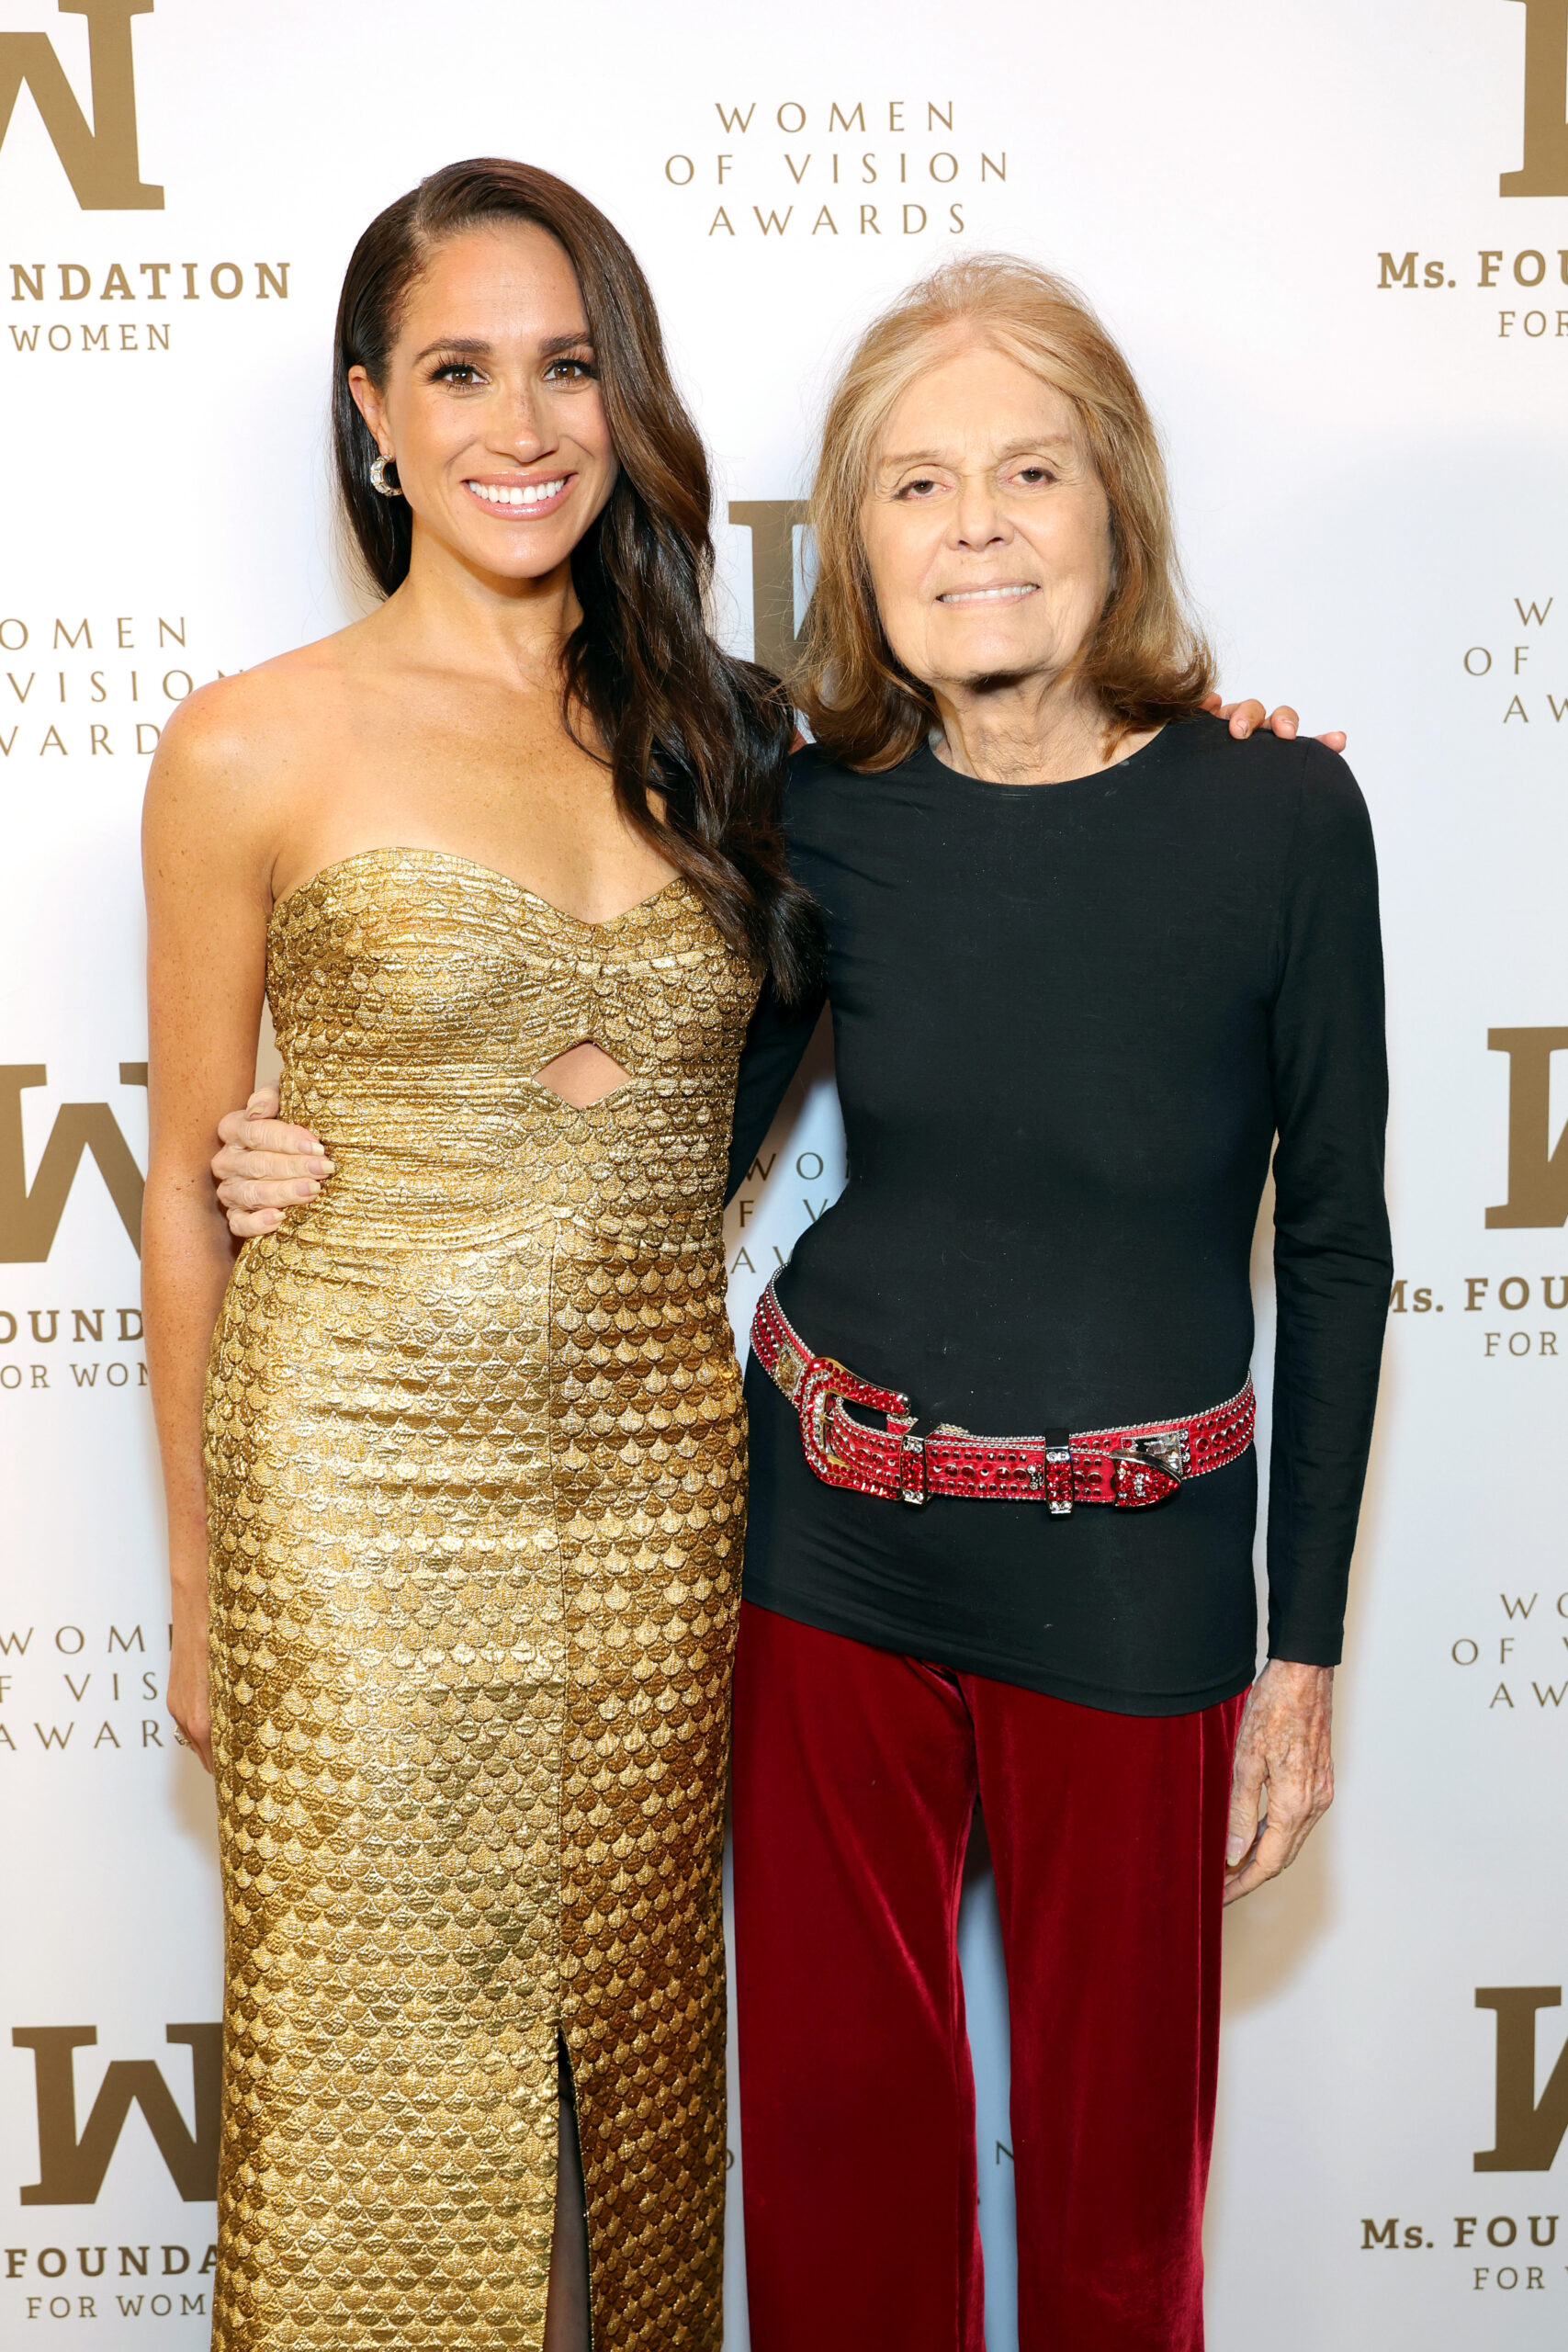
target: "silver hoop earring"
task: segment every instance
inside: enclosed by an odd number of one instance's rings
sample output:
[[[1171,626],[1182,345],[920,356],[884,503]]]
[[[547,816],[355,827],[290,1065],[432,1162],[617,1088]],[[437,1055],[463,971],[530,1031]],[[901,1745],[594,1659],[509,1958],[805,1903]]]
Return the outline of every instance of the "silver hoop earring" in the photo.
[[[388,467],[396,461],[383,455],[378,455],[370,467],[370,480],[374,488],[380,495],[389,498],[401,497],[403,493],[398,484],[389,481],[387,475]]]

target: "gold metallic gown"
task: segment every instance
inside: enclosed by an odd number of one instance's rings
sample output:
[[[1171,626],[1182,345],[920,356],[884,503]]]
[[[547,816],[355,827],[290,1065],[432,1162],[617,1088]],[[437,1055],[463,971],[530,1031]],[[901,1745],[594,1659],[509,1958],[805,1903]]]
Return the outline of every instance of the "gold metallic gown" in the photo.
[[[541,2342],[557,2171],[557,2030],[572,2060],[586,2177],[595,2347],[718,2347],[725,2138],[720,1848],[730,1658],[744,1513],[744,1412],[725,1302],[721,1209],[736,1064],[758,984],[682,880],[604,926],[577,922],[502,876],[445,854],[388,849],[341,862],[277,905],[269,934],[268,992],[284,1062],[284,1115],[311,1125],[338,1165],[322,1200],[243,1251],[213,1340],[207,1406],[215,1737],[228,1939],[216,2345],[224,2352],[523,2352]],[[604,1100],[576,1111],[529,1074],[589,1038],[630,1073]]]

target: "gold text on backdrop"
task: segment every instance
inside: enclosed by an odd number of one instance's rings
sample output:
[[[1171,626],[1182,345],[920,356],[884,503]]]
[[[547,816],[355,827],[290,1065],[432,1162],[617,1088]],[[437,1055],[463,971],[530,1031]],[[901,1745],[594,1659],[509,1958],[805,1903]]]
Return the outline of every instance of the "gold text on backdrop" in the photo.
[[[96,2027],[16,2028],[12,2044],[34,2052],[40,2178],[19,2191],[23,2205],[91,2204],[96,2201],[132,2104],[138,2106],[183,2200],[209,2201],[216,2194],[219,2129],[221,2026],[218,2023],[169,2024],[164,2040],[191,2048],[197,2129],[193,2138],[157,2064],[152,2061],[117,2061],[111,2064],[78,2139],[73,2057],[76,2048],[97,2044]]]
[[[1478,1987],[1474,1995],[1476,2007],[1495,2009],[1497,2018],[1495,2146],[1474,2154],[1475,2171],[1549,2171],[1568,2131],[1568,2044],[1564,2047],[1538,2101],[1535,2091],[1537,2015],[1541,2008],[1561,2007],[1562,1986]]]
[[[92,1153],[131,1242],[139,1248],[143,1177],[107,1102],[62,1105],[29,1192],[28,1188],[21,1096],[24,1091],[47,1084],[47,1066],[0,1066],[0,1262],[40,1262],[47,1260],[84,1153]],[[120,1063],[120,1085],[146,1087],[146,1063]]]
[[[153,0],[58,0],[59,13],[87,17],[93,123],[91,130],[48,37],[41,33],[0,33],[0,141],[5,141],[22,86],[28,87],[82,209],[163,209],[164,188],[141,182],[130,18],[152,12]]]
[[[1551,1061],[1554,1052],[1568,1051],[1568,1028],[1490,1028],[1488,1048],[1509,1057],[1508,1201],[1485,1211],[1487,1228],[1561,1227],[1568,1222],[1568,1128],[1552,1148],[1550,1125]]]
[[[1524,159],[1522,168],[1500,175],[1499,193],[1506,197],[1568,196],[1568,0],[1522,0],[1527,11],[1524,111]]]

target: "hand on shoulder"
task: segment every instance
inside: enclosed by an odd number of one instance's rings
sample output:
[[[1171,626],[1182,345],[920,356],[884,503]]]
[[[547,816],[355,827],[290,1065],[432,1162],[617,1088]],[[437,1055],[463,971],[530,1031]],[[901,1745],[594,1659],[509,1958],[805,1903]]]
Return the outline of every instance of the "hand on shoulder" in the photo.
[[[1266,716],[1263,704],[1255,699],[1224,704],[1217,689],[1204,698],[1203,708],[1226,722],[1233,736],[1241,741],[1261,729],[1285,740],[1296,740],[1300,727],[1299,714],[1289,706],[1280,706]],[[1313,738],[1336,753],[1343,753],[1348,739],[1344,731],[1333,729]]]

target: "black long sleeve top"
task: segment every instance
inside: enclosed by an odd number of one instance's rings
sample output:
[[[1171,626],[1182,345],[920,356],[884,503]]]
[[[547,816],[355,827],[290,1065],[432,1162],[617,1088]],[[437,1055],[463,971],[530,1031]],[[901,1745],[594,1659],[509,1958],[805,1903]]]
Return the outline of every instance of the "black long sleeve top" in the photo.
[[[1314,741],[1235,741],[1217,719],[1173,723],[1122,763],[1077,780],[1022,789],[967,778],[924,749],[891,773],[857,775],[809,748],[792,765],[786,819],[793,867],[820,901],[849,1182],[777,1278],[780,1302],[808,1347],[910,1396],[920,1421],[1010,1435],[1171,1419],[1226,1399],[1247,1380],[1254,1336],[1248,1257],[1273,1148],[1277,1322],[1268,1554],[1270,1655],[1325,1665],[1337,1661],[1393,1272],[1382,1178],[1386,1084],[1376,869],[1367,809],[1346,765]],[[1113,1711],[1157,1715],[1196,1710],[1245,1688],[1256,1665],[1255,1456],[1187,1483],[1169,1503],[1144,1512],[1087,1507],[1055,1520],[1039,1505],[934,1498],[920,1510],[822,1485],[805,1463],[794,1412],[753,1362],[750,1374],[751,1495],[744,1588],[752,1602],[867,1643]],[[810,1035],[821,999],[785,1010],[765,992],[740,1069],[730,1189],[754,1158]]]

